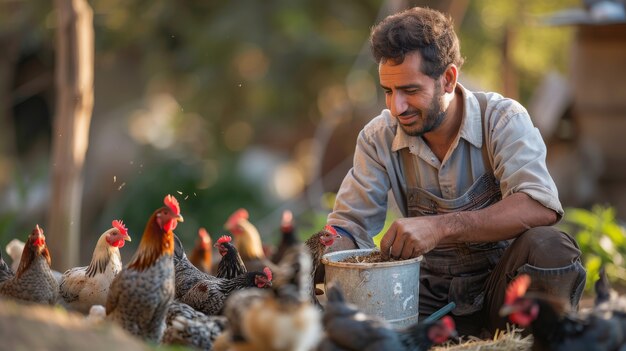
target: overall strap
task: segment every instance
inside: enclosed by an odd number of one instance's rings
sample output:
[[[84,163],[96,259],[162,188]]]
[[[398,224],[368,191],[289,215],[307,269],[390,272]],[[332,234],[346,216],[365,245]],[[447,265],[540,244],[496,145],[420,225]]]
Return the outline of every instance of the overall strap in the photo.
[[[491,160],[488,153],[486,138],[486,135],[488,131],[486,120],[487,95],[482,92],[472,92],[478,101],[480,107],[482,131],[482,146],[481,150],[483,155],[483,159],[488,165],[493,174],[493,168]],[[414,156],[410,153],[409,148],[402,148],[400,152],[405,170],[405,177],[408,188],[412,188],[417,187],[417,171],[414,160]]]
[[[417,187],[417,169],[415,165],[414,159],[414,155],[411,154],[408,147],[399,150],[402,158],[404,168],[404,172],[407,188],[413,188]]]

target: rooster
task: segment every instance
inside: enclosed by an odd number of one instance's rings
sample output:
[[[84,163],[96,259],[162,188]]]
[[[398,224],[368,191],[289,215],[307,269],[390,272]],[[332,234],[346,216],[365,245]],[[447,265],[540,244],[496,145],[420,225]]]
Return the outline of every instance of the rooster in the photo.
[[[114,321],[132,334],[154,342],[160,341],[165,328],[165,318],[169,305],[174,297],[174,266],[172,257],[174,249],[174,230],[179,222],[183,221],[178,202],[173,196],[167,195],[164,200],[165,206],[158,209],[152,214],[145,227],[140,244],[132,260],[115,278],[111,284],[106,304],[107,319]]]
[[[366,315],[355,306],[346,302],[340,288],[337,284],[330,284],[327,292],[328,302],[324,313],[323,322],[326,332],[326,336],[320,344],[319,351],[344,350],[414,350],[418,351],[427,350],[434,344],[442,343],[452,337],[456,337],[455,323],[451,317],[445,316],[440,320],[416,323],[410,326],[400,329],[395,329],[386,321],[379,317]]]
[[[273,272],[277,266],[267,258],[262,244],[261,237],[257,229],[249,220],[249,215],[246,209],[239,209],[230,216],[224,226],[226,230],[230,231],[235,236],[235,245],[239,252],[246,267],[250,271],[259,271],[268,266]]]
[[[121,257],[119,248],[123,247],[126,241],[131,241],[128,231],[122,221],[114,220],[112,223],[112,228],[104,232],[100,237],[93,252],[92,259],[89,266],[77,267],[68,270],[64,273],[59,287],[60,295],[64,304],[68,307],[86,314],[93,305],[105,305],[110,285],[117,274],[121,271],[122,267]]]
[[[200,228],[198,231],[198,237],[190,255],[189,259],[192,264],[196,267],[202,271],[206,273],[211,273],[212,261],[212,242],[211,238],[209,234],[205,228]]]
[[[162,340],[163,344],[171,344],[188,346],[203,350],[212,350],[214,340],[226,329],[228,323],[225,316],[208,316],[179,301],[174,300],[170,305],[168,309],[166,320],[167,327]]]
[[[293,219],[293,215],[291,211],[285,210],[282,214],[280,229],[281,235],[280,242],[274,254],[272,255],[271,260],[272,262],[277,263],[281,261],[286,251],[290,249],[290,248],[299,244],[299,241],[294,229]]]
[[[326,225],[322,230],[314,234],[304,242],[310,253],[312,261],[312,268],[310,274],[311,281],[314,282],[316,273],[321,263],[321,259],[327,248],[333,244],[336,239],[340,238],[335,229],[331,225]],[[311,299],[316,306],[321,309],[322,307],[316,296],[317,292],[312,282],[311,288]]]
[[[528,275],[523,274],[517,277],[508,286],[505,297],[505,302],[500,311],[500,315],[508,317],[510,321],[524,328],[529,328],[533,336],[533,350],[565,350],[569,351],[582,350],[623,350],[626,343],[626,330],[623,323],[626,319],[626,314],[619,311],[598,310],[598,305],[595,309],[585,313],[577,313],[568,309],[566,304],[549,295],[537,293],[527,293],[531,280]]]
[[[50,268],[51,259],[42,230],[37,224],[26,241],[17,271],[13,274],[6,264],[2,265],[3,272],[0,276],[5,280],[0,282],[0,296],[5,296],[21,300],[49,304],[53,304],[57,301],[59,285]]]
[[[218,265],[217,270],[216,277],[221,278],[231,279],[247,272],[246,267],[235,246],[231,244],[232,237],[225,235],[218,239],[215,245],[222,257]]]
[[[322,336],[321,323],[321,313],[309,300],[311,260],[308,250],[302,245],[291,248],[286,252],[277,270],[275,280],[270,289],[248,289],[235,292],[228,298],[224,313],[229,322],[229,327],[226,332],[219,337],[215,344],[215,350],[311,350],[316,346]]]

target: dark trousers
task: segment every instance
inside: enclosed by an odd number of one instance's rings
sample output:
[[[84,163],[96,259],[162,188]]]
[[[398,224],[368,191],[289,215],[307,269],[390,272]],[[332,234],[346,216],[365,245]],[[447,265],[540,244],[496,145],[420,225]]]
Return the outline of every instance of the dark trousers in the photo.
[[[519,274],[526,273],[530,275],[532,281],[529,291],[541,291],[558,296],[565,302],[576,308],[581,297],[586,278],[586,273],[580,261],[581,252],[575,240],[567,234],[552,227],[539,227],[530,229],[517,237],[505,251],[488,276],[484,285],[485,298],[482,309],[469,315],[452,315],[456,323],[459,335],[471,335],[484,337],[494,333],[496,329],[506,330],[507,320],[499,316],[498,312],[503,303],[506,289],[510,281]]]

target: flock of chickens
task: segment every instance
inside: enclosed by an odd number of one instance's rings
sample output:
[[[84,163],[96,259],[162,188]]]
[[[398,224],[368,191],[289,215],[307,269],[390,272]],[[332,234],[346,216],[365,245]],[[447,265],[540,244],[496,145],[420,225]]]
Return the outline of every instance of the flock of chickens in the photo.
[[[314,277],[322,256],[338,236],[332,227],[326,226],[301,244],[294,234],[291,215],[288,211],[283,214],[281,243],[270,256],[264,249],[258,231],[248,220],[248,213],[241,208],[227,220],[225,227],[234,237],[223,235],[213,244],[206,230],[200,229],[198,241],[188,257],[174,230],[183,219],[178,201],[168,194],[163,203],[148,219],[138,247],[130,262],[123,266],[119,249],[132,239],[122,221],[116,220],[98,239],[89,266],[72,268],[61,274],[50,269],[50,258],[42,228],[36,226],[28,237],[19,257],[14,257],[12,269],[0,256],[0,299],[8,298],[35,303],[58,305],[84,314],[101,315],[100,323],[116,323],[128,332],[151,343],[178,344],[204,350],[320,350],[425,350],[456,336],[454,321],[449,315],[435,321],[423,322],[401,329],[393,328],[379,317],[366,315],[345,301],[339,284],[327,284],[327,301],[323,307],[317,299]],[[565,305],[549,297],[526,292],[531,278],[522,274],[509,285],[501,314],[533,333],[535,350],[626,350],[626,302],[612,292],[604,276],[597,283],[598,296],[596,306],[591,311],[579,312],[568,311]],[[213,265],[212,252],[214,246],[221,257]],[[20,253],[13,244],[13,255]]]
[[[258,231],[248,220],[248,212],[242,209],[234,212],[224,226],[233,236],[223,235],[213,244],[206,230],[200,230],[198,241],[188,257],[181,242],[174,231],[183,218],[179,204],[175,197],[167,194],[163,204],[148,219],[136,252],[128,263],[122,264],[120,249],[132,238],[122,221],[114,220],[111,227],[100,236],[88,266],[72,268],[61,274],[50,269],[51,260],[42,228],[36,226],[22,247],[13,242],[7,250],[15,255],[13,263],[20,262],[13,270],[0,256],[0,299],[8,298],[34,303],[57,305],[85,314],[91,319],[100,317],[99,323],[115,323],[131,334],[153,344],[177,344],[205,350],[357,350],[369,349],[426,350],[434,343],[444,342],[455,333],[453,320],[448,317],[429,323],[422,323],[403,330],[396,330],[380,318],[367,316],[345,301],[338,285],[328,288],[328,301],[324,308],[317,300],[313,277],[325,251],[339,237],[333,227],[326,226],[301,244],[294,234],[291,215],[288,211],[283,216],[281,244],[270,257],[264,250]],[[213,245],[221,257],[214,266],[211,255]]]

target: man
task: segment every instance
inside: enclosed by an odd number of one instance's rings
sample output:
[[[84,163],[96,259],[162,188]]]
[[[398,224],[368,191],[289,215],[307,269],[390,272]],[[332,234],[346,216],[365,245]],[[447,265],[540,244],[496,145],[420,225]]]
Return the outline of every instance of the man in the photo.
[[[365,126],[358,136],[353,167],[344,179],[328,222],[344,235],[334,250],[373,247],[372,237],[382,229],[387,211],[387,196],[390,189],[404,217],[396,220],[381,239],[382,255],[405,259],[422,255],[419,306],[420,319],[426,317],[452,301],[457,305],[452,312],[460,333],[474,335],[505,328],[505,320],[498,316],[507,283],[521,272],[530,274],[533,281],[531,289],[553,293],[576,306],[581,296],[586,274],[580,262],[580,251],[573,238],[551,227],[564,215],[556,187],[545,165],[546,146],[525,109],[517,102],[495,93],[472,93],[458,83],[459,71],[463,63],[459,43],[450,18],[434,10],[416,7],[388,17],[372,29],[370,40],[372,52],[379,66],[379,77],[387,108]]]

